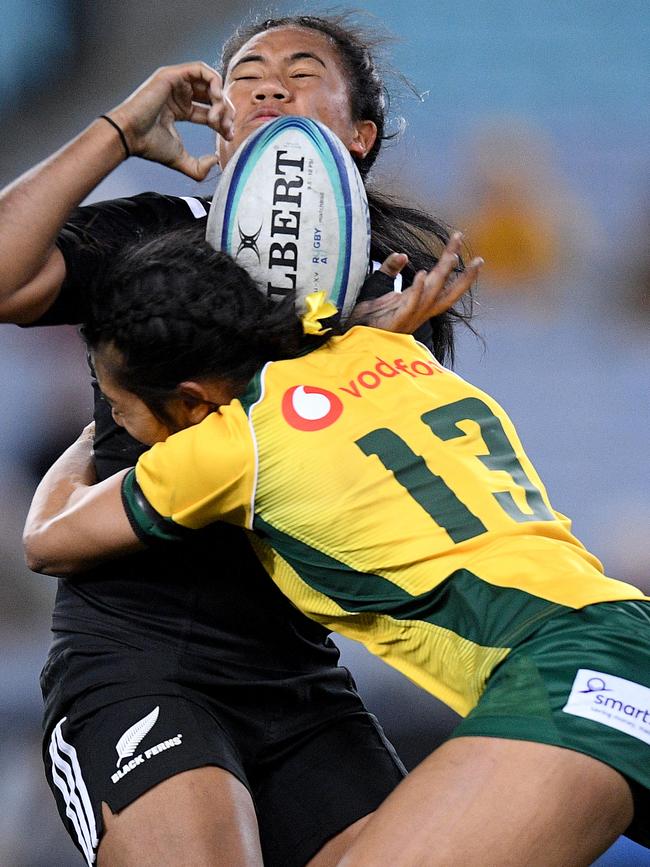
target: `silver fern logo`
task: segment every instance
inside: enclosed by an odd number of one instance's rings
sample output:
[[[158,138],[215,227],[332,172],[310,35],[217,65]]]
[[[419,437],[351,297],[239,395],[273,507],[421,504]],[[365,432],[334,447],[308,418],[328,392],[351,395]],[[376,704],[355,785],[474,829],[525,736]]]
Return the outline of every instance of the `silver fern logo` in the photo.
[[[136,749],[144,738],[154,726],[159,716],[159,707],[157,706],[148,714],[125,731],[116,744],[116,749],[118,756],[118,760],[116,766],[119,770],[122,761],[133,756]]]

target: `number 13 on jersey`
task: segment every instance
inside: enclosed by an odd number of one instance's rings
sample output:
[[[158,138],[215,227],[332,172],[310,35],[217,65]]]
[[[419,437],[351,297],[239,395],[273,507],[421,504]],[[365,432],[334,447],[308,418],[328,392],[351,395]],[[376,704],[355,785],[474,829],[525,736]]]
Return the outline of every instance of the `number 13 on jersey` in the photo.
[[[478,425],[488,454],[477,454],[475,458],[492,472],[504,471],[510,479],[503,490],[492,491],[492,495],[502,510],[517,523],[532,521],[553,521],[556,517],[546,504],[539,489],[532,482],[522,466],[500,420],[485,402],[475,397],[468,397],[426,412],[420,416],[420,422],[428,427],[438,440],[447,442],[467,436],[458,423],[472,420]],[[377,456],[386,469],[392,472],[396,480],[431,518],[446,531],[456,544],[480,535],[489,529],[483,522],[457,495],[441,476],[434,473],[421,455],[416,454],[402,438],[388,428],[379,428],[356,440],[356,444],[366,456]],[[523,510],[513,496],[512,490],[519,489],[527,508]]]

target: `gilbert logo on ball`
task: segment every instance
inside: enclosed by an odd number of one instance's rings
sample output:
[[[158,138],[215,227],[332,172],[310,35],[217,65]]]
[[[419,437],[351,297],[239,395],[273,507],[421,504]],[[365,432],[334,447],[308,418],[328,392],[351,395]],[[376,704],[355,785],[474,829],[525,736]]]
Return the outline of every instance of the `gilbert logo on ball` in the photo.
[[[350,314],[367,273],[370,247],[370,225],[367,199],[362,180],[350,154],[340,140],[324,125],[304,117],[285,116],[265,124],[244,142],[229,162],[220,179],[208,218],[206,239],[213,247],[229,252],[271,298],[281,299],[295,290],[298,312],[304,313],[304,296],[322,289],[345,318]]]

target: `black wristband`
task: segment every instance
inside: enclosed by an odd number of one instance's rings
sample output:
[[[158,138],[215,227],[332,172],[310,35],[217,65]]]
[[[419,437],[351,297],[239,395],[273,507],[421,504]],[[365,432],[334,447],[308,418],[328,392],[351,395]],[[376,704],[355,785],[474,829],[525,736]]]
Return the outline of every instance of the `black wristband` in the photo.
[[[131,155],[131,153],[124,133],[120,126],[110,117],[107,115],[103,114],[98,117],[105,120],[117,131],[117,132],[123,145],[127,160]]]

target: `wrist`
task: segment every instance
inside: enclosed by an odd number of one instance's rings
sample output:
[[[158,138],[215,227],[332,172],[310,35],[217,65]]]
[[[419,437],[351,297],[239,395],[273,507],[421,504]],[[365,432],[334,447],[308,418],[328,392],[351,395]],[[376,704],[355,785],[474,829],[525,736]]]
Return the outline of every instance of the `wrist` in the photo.
[[[122,127],[114,118],[107,114],[101,114],[98,119],[105,121],[116,133],[122,146],[124,154],[124,159],[128,159],[132,154],[126,135]]]
[[[88,136],[89,140],[93,142],[92,147],[95,153],[98,169],[101,165],[101,174],[95,183],[101,180],[126,160],[125,148],[116,130],[101,116],[97,116],[90,124],[82,134],[80,138]]]

